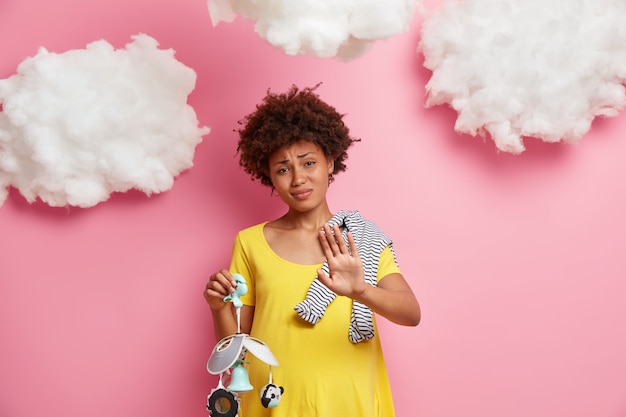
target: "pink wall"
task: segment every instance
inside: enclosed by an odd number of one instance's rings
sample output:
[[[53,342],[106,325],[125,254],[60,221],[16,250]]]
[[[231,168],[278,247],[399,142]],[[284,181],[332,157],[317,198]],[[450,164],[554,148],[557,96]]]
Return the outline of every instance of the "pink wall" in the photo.
[[[423,306],[423,322],[418,328],[397,327],[380,320],[399,417],[626,417],[626,279],[626,171],[624,167],[626,116],[598,121],[579,145],[550,145],[528,140],[526,152],[518,156],[495,152],[492,142],[453,133],[455,114],[445,107],[424,109],[424,86],[429,76],[415,51],[419,34],[419,15],[408,33],[375,44],[365,56],[350,63],[287,55],[258,38],[250,22],[240,20],[212,28],[204,0],[151,0],[88,2],[76,0],[1,0],[0,5],[0,79],[14,74],[17,64],[43,46],[54,52],[83,48],[89,42],[103,38],[120,48],[140,31],[155,37],[163,47],[176,49],[176,58],[198,72],[197,87],[189,98],[202,124],[213,129],[196,151],[195,167],[178,177],[172,191],[149,198],[138,192],[117,195],[92,209],[52,208],[40,203],[29,205],[14,189],[0,211],[0,417],[71,416],[206,416],[205,399],[216,382],[204,369],[213,344],[210,315],[200,292],[210,272],[227,265],[232,236],[238,229],[281,213],[279,202],[240,171],[234,158],[236,120],[253,109],[268,87],[279,92],[294,83],[305,87],[323,81],[320,94],[344,113],[354,134],[364,139],[351,154],[349,169],[330,187],[332,209],[357,208],[378,222],[394,239],[402,267]]]

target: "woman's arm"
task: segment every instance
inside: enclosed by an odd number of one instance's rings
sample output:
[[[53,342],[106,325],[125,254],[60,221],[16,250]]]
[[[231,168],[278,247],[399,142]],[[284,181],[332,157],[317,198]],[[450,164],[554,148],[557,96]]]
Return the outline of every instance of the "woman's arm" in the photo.
[[[419,304],[414,294],[402,275],[398,273],[394,273],[386,276],[381,279],[377,286],[366,284],[364,291],[359,294],[354,294],[352,298],[368,306],[376,313],[397,324],[409,326],[417,326],[421,318],[421,312]]]

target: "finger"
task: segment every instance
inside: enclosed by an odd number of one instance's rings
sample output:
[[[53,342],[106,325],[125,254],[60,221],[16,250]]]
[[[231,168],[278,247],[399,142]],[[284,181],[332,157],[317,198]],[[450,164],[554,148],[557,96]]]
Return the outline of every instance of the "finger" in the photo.
[[[222,300],[225,296],[225,291],[221,288],[215,288],[216,284],[210,283],[212,284],[208,284],[204,291],[203,295],[207,302],[212,305],[218,300]]]
[[[210,281],[207,285],[205,289],[205,296],[212,297],[223,297],[229,293],[229,292],[223,285],[216,281]]]
[[[220,281],[226,288],[227,286],[228,291],[231,292],[235,291],[237,285],[237,281],[236,280],[230,272],[230,271],[223,269],[225,270],[222,270],[217,274]]]
[[[344,253],[345,254],[349,253],[349,250],[347,245],[341,234],[341,230],[338,225],[334,225],[333,228],[333,233],[336,239],[336,243],[340,253]]]
[[[347,233],[347,234],[349,246],[350,246],[350,254],[353,256],[357,257],[359,256],[357,247],[353,234],[350,232]]]
[[[337,243],[336,238],[333,233],[332,229],[326,224],[322,228],[323,237],[323,241],[322,246],[327,245],[329,252],[327,256],[330,255],[335,256],[340,253]]]
[[[319,231],[318,235],[318,239],[323,253],[326,258],[332,256],[332,252],[329,245],[327,241],[326,234],[323,229]]]
[[[228,270],[222,270],[212,275],[207,284],[205,289],[216,291],[217,293],[225,295],[234,291],[236,286],[236,282]]]
[[[328,231],[326,227],[326,225],[325,225],[319,230],[318,237],[319,241],[323,248],[326,248],[330,249],[330,248],[327,236],[329,232]]]
[[[318,278],[324,285],[329,286],[330,282],[330,277],[323,269],[319,269],[318,268],[317,273]]]
[[[219,279],[226,280],[231,286],[236,286],[237,283],[235,279],[229,270],[223,269],[216,274]]]

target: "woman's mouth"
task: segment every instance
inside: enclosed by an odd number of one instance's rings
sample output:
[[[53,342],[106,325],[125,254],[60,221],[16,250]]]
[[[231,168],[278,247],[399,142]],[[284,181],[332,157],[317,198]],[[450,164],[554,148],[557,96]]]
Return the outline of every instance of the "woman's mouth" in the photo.
[[[308,189],[310,190],[303,190],[291,193],[292,196],[296,199],[301,200],[305,199],[311,195],[312,194],[312,190]]]

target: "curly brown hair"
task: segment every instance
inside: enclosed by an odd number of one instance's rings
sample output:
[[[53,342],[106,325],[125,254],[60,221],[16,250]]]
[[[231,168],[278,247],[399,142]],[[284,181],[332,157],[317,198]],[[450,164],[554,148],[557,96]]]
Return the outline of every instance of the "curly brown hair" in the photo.
[[[285,93],[279,94],[268,91],[261,103],[256,106],[256,110],[238,122],[243,128],[236,130],[240,137],[237,148],[240,166],[255,179],[259,179],[263,185],[273,187],[269,174],[269,159],[271,154],[282,146],[288,146],[302,139],[312,142],[321,148],[327,158],[334,160],[334,170],[328,181],[334,180],[333,175],[346,170],[347,149],[354,143],[361,140],[350,136],[348,127],[343,123],[343,116],[333,107],[321,100],[314,91],[321,83],[313,87],[301,89],[294,85]]]

